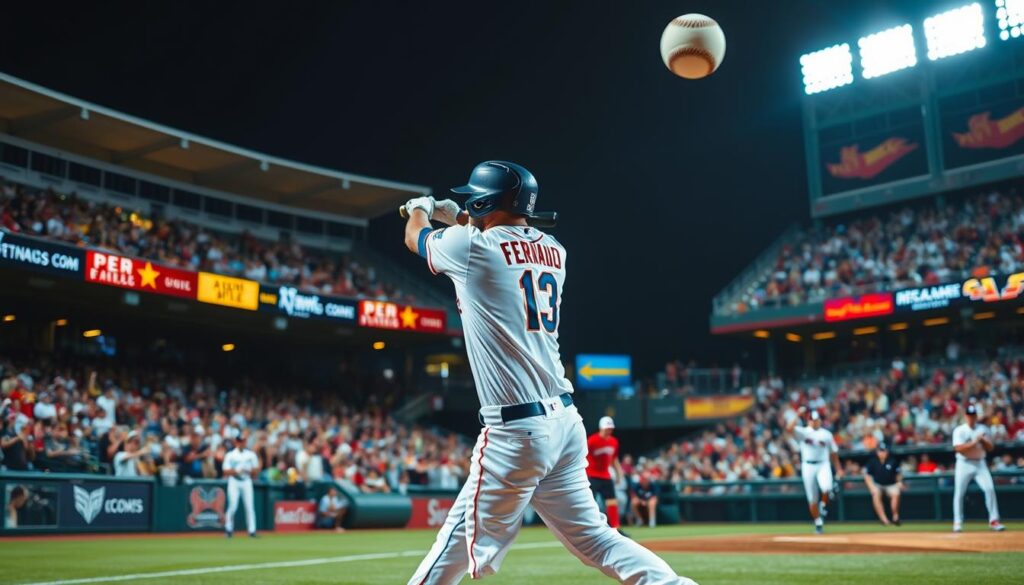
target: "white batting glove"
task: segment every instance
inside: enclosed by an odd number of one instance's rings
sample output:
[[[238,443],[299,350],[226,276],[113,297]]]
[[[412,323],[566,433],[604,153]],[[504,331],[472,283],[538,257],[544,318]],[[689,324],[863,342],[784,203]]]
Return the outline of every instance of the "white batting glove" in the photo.
[[[432,197],[419,197],[408,200],[404,207],[408,216],[412,216],[412,211],[416,209],[422,209],[430,219],[434,212],[434,201]]]
[[[451,226],[457,224],[457,219],[462,209],[457,202],[450,199],[445,199],[440,201],[434,200],[434,212],[432,218],[443,224]]]

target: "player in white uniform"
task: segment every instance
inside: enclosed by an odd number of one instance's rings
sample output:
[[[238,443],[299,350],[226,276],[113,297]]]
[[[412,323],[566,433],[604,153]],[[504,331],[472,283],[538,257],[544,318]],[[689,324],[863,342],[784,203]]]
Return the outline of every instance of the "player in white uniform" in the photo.
[[[496,573],[520,529],[526,506],[531,504],[562,544],[584,563],[623,583],[638,585],[688,585],[694,582],[679,576],[658,556],[610,528],[591,494],[586,471],[587,438],[583,422],[571,399],[573,388],[565,378],[559,352],[558,331],[567,252],[558,241],[527,223],[553,222],[554,215],[533,213],[538,184],[528,170],[512,163],[491,160],[475,167],[469,185],[452,191],[470,195],[464,213],[454,201],[421,197],[407,202],[406,246],[426,258],[430,271],[448,276],[454,283],[463,324],[466,346],[480,402],[479,418],[484,426],[473,451],[469,475],[432,547],[409,581],[410,585],[455,584],[468,574],[473,580]],[[430,218],[453,227],[431,230]]]
[[[989,527],[995,531],[1002,531],[1006,528],[1000,521],[994,484],[986,460],[986,453],[992,450],[994,446],[988,435],[987,427],[977,424],[979,406],[970,403],[965,410],[966,422],[953,429],[952,442],[956,454],[953,508],[954,522],[953,531],[958,533],[962,531],[963,517],[963,501],[967,488],[972,480],[976,481],[984,494],[985,502],[989,515]]]
[[[838,457],[838,449],[833,436],[829,430],[822,428],[822,421],[819,412],[815,410],[810,413],[810,426],[796,426],[801,417],[795,416],[787,426],[787,431],[792,432],[800,444],[801,454],[801,472],[810,513],[815,525],[815,531],[819,534],[823,533],[828,501],[833,488],[833,473],[830,464],[835,467],[837,477],[842,477],[842,472]],[[806,409],[801,407],[801,414]]]
[[[225,526],[226,536],[230,538],[233,534],[235,514],[238,506],[239,498],[241,498],[244,506],[248,532],[251,537],[256,537],[256,518],[254,504],[254,497],[253,480],[258,474],[260,470],[260,465],[257,455],[252,451],[243,447],[239,441],[233,447],[229,446],[229,450],[224,458],[222,467],[224,476],[228,477],[228,507],[225,519]]]

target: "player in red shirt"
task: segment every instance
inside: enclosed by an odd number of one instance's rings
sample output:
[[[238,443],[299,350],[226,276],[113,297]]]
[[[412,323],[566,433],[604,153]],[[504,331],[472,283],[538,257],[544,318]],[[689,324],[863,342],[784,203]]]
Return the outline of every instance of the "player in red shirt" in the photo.
[[[591,435],[588,439],[587,468],[586,472],[590,482],[591,489],[595,496],[600,495],[604,500],[609,527],[618,529],[620,525],[618,503],[610,469],[614,465],[617,478],[623,478],[623,473],[619,458],[619,447],[618,440],[613,436],[614,422],[611,417],[605,416],[600,419],[598,432]]]

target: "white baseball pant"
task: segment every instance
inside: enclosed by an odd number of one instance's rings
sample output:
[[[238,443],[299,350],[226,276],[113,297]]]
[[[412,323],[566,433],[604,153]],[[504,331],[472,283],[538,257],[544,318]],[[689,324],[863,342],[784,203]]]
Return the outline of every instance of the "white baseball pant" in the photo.
[[[820,499],[822,494],[830,492],[833,486],[833,476],[831,467],[828,461],[814,463],[803,463],[801,467],[801,472],[808,503],[813,504],[817,503]]]
[[[256,518],[254,504],[254,492],[252,479],[247,477],[241,479],[231,476],[228,480],[228,488],[227,492],[228,504],[225,520],[225,531],[231,533],[234,529],[234,520],[240,496],[243,501],[248,533],[256,533]]]
[[[976,481],[983,492],[990,522],[999,520],[999,514],[994,485],[992,477],[984,459],[978,460],[963,460],[957,459],[955,466],[953,507],[954,525],[961,525],[963,521],[963,500],[969,485],[972,480]]]
[[[693,581],[679,576],[658,556],[608,526],[591,493],[586,475],[586,436],[584,426],[575,406],[566,407],[557,399],[545,401],[546,414],[502,424],[498,407],[481,408],[481,416],[485,424],[474,448],[469,476],[438,535],[434,544],[409,581],[409,585],[444,585],[457,583],[468,573],[474,580],[496,573],[520,529],[525,509],[531,504],[547,526],[569,551],[586,564],[623,583],[634,585],[695,585]]]

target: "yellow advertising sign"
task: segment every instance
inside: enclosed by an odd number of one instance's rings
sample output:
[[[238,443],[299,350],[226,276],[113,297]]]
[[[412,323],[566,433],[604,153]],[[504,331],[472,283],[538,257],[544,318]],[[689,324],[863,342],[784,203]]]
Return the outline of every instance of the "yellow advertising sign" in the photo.
[[[685,416],[687,420],[698,419],[710,419],[731,417],[739,415],[750,409],[754,403],[754,396],[728,395],[720,395],[716,396],[706,396],[686,397],[685,402]]]
[[[200,272],[198,278],[198,288],[197,299],[201,302],[254,311],[258,309],[259,295],[260,288],[258,282],[204,272]]]

